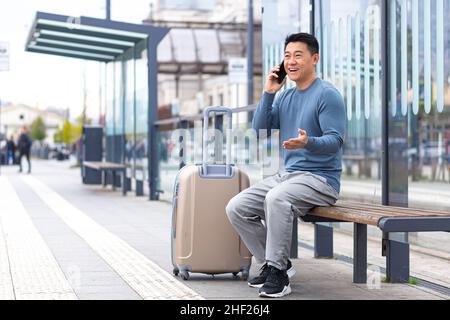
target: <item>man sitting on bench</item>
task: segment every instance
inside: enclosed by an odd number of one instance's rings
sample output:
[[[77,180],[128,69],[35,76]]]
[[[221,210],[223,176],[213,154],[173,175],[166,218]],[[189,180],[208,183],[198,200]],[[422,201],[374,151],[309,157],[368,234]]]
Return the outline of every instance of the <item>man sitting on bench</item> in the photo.
[[[272,68],[266,82],[265,90],[253,120],[253,127],[258,133],[260,129],[279,129],[284,148],[283,152],[285,171],[268,178],[243,191],[232,199],[227,206],[226,211],[230,221],[258,262],[264,264],[260,275],[248,281],[250,286],[259,288],[259,295],[265,297],[281,297],[291,292],[289,278],[294,272],[291,263],[288,259],[291,245],[294,216],[303,216],[311,209],[317,206],[327,206],[335,204],[339,196],[343,144],[346,121],[343,98],[333,85],[317,78],[315,69],[319,59],[319,44],[314,36],[303,33],[290,35],[285,41],[284,67],[290,80],[296,82],[296,87],[282,92],[275,99],[275,94],[284,86],[285,80],[278,82],[279,65]],[[262,224],[261,220],[265,220],[266,227]]]

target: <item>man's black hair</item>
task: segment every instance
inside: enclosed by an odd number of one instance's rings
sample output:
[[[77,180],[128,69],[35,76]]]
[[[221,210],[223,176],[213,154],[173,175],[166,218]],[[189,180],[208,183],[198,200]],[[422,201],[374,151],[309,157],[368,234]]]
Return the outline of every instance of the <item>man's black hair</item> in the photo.
[[[319,44],[317,40],[313,35],[306,33],[295,33],[297,34],[292,34],[287,37],[285,41],[285,50],[287,46],[287,45],[292,42],[301,42],[306,44],[311,54],[311,55],[318,54],[319,52]]]

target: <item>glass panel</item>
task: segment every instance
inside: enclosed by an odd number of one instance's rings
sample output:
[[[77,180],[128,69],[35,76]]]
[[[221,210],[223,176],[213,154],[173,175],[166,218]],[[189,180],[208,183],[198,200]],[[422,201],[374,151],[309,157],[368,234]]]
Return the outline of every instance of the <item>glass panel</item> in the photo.
[[[115,73],[114,110],[114,123],[115,131],[113,139],[114,149],[113,161],[119,163],[123,163],[124,131],[124,109],[123,111],[124,103],[124,87],[125,85],[123,79],[123,63],[121,59],[114,62]]]
[[[184,157],[183,157],[185,165],[197,164],[201,162],[202,134],[202,120],[192,122],[188,123],[189,128],[180,131],[175,129],[171,126],[161,128],[158,132],[159,160],[159,189],[164,191],[164,193],[160,195],[160,199],[167,200],[171,200],[173,193],[173,189],[175,180],[180,167],[180,149],[183,148]],[[184,142],[180,144],[180,138],[181,136]]]
[[[135,173],[136,179],[144,181],[148,178],[147,171],[148,173],[147,146],[148,120],[148,87],[147,58],[146,41],[142,41],[137,45],[135,55],[135,92],[136,96],[135,106],[136,119],[135,148],[134,146],[136,160]]]
[[[233,136],[232,153],[232,163],[237,163],[240,169],[244,171],[249,177],[251,186],[266,176],[277,173],[275,172],[267,172],[270,170],[263,171],[263,167],[264,161],[260,161],[262,156],[267,154],[266,161],[272,160],[269,154],[261,152],[267,150],[269,143],[263,140],[257,141],[256,136],[250,122],[244,123],[233,123]],[[238,116],[248,118],[247,112],[244,112]],[[278,170],[279,166],[277,161],[273,166]],[[224,146],[223,155],[226,151]]]
[[[199,164],[202,160],[202,140],[203,136],[202,129],[202,120],[198,120],[188,123],[189,128],[182,130],[176,130],[169,126],[169,128],[161,128],[158,133],[159,155],[160,160],[159,165],[160,181],[159,188],[165,192],[160,196],[161,199],[170,200],[173,194],[173,185],[180,166],[180,149],[183,148],[183,160],[186,165]],[[266,151],[269,147],[269,145],[279,138],[276,136],[268,141],[256,141],[256,137],[251,129],[251,123],[239,123],[236,120],[233,124],[231,162],[236,165],[248,175],[251,184],[258,182],[265,175],[272,175],[277,172],[270,169],[278,170],[279,166],[279,162],[273,158],[279,159],[279,154],[272,155]],[[221,157],[219,155],[215,160],[215,141],[212,137],[208,139],[207,150],[207,163],[225,163],[226,151],[226,137],[223,136],[224,139],[222,144]],[[247,112],[242,112],[233,114],[234,119],[242,118],[247,120],[248,116]],[[209,127],[211,129],[215,127],[214,121],[212,118]],[[223,129],[228,127],[228,120],[224,120],[223,125]],[[180,136],[185,143],[180,143]],[[266,161],[258,160],[263,157]],[[263,163],[265,167],[263,171]]]
[[[114,116],[115,80],[115,74],[114,63],[112,62],[106,64],[106,90],[105,94],[106,98],[106,121],[105,125],[106,129],[105,150],[105,157],[106,161],[113,161],[114,148],[113,139],[115,133],[114,120]]]
[[[381,38],[380,33],[381,19],[380,12],[381,0],[365,1],[354,0],[348,1],[339,1],[323,0],[316,2],[316,34],[321,46],[321,62],[318,69],[318,75],[335,85],[342,95],[345,101],[347,117],[347,127],[344,147],[341,195],[341,199],[346,199],[377,203],[381,203],[381,69]]]
[[[125,53],[124,70],[125,83],[126,85],[124,90],[125,96],[125,103],[124,107],[125,113],[124,112],[125,120],[125,164],[130,165],[130,170],[128,170],[127,175],[129,177],[135,177],[134,169],[135,163],[134,158],[135,152],[134,148],[135,142],[135,98],[134,100],[135,92],[135,71],[134,48],[132,48]]]
[[[390,71],[391,87],[389,91],[390,97],[389,142],[390,164],[390,197],[392,202],[405,206],[429,209],[450,210],[450,189],[448,184],[450,177],[450,20],[444,18],[445,12],[450,12],[450,0],[421,1],[417,0],[397,0],[390,2],[390,25],[392,29],[389,34],[390,52]],[[411,235],[410,239],[412,243],[449,251],[448,246],[441,245],[450,239],[450,235],[446,233],[421,233]]]
[[[266,80],[266,76],[272,67],[281,63],[284,55],[284,42],[286,37],[291,34],[299,32],[309,32],[310,28],[310,9],[309,0],[291,0],[287,1],[263,0],[263,45],[263,87]],[[288,80],[285,88],[290,88],[296,85]]]
[[[262,17],[263,39],[263,70],[262,85],[263,89],[268,74],[271,68],[281,63],[284,56],[284,43],[287,36],[294,33],[303,32],[310,32],[310,0],[291,0],[287,1],[267,0],[263,0],[263,13]],[[273,137],[266,141],[259,141],[258,150],[260,157],[256,162],[252,161],[247,165],[240,165],[249,174],[251,183],[255,183],[264,177],[275,173],[273,167],[279,168],[279,164],[284,163],[279,159],[279,155],[270,155],[265,152],[270,149]],[[245,153],[244,146],[246,145],[241,143],[234,147],[237,153]],[[284,90],[295,86],[295,83],[287,79]],[[251,127],[251,123],[244,123],[240,129],[244,132]],[[250,153],[247,157],[251,156]]]

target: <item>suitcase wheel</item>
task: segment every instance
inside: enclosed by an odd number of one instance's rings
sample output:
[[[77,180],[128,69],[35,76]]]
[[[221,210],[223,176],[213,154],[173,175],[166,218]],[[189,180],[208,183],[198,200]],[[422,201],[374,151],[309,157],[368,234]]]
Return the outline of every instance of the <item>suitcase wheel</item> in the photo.
[[[179,269],[175,267],[173,270],[173,274],[176,276],[178,276],[179,272]]]
[[[238,272],[234,272],[232,273],[235,278],[238,274]]]
[[[180,275],[182,279],[186,281],[187,280],[189,279],[189,272],[185,271],[181,271]]]

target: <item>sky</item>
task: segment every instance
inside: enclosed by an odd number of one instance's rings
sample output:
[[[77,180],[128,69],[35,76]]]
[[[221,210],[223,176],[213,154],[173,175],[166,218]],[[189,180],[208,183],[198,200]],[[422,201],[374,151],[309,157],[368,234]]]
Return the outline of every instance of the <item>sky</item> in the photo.
[[[36,12],[40,11],[77,17],[82,15],[98,18],[105,18],[106,0],[0,0],[0,42],[9,42],[10,48],[10,64],[9,71],[0,73],[0,100],[14,103],[23,103],[43,109],[50,107],[69,109],[71,118],[78,116],[82,112],[83,100],[83,70],[86,70],[88,101],[88,115],[97,116],[98,104],[98,88],[99,62],[86,62],[82,60],[35,53],[25,52],[25,43]],[[135,23],[141,23],[144,18],[148,16],[151,0],[111,0],[111,19]]]

